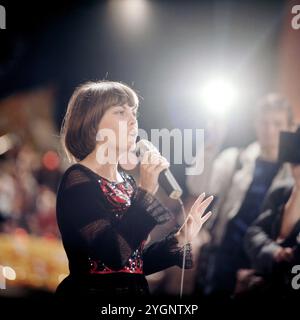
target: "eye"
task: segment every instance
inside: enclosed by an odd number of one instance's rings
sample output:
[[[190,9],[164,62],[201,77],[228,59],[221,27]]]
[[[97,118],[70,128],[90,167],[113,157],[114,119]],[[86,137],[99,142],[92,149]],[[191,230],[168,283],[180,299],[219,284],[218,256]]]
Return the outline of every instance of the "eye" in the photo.
[[[119,110],[114,113],[117,114],[124,115],[125,113],[125,111],[123,110]]]

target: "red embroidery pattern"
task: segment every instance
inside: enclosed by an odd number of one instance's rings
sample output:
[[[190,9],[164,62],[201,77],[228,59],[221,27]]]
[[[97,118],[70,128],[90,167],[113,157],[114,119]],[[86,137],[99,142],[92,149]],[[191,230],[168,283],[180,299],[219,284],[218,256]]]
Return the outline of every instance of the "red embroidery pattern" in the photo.
[[[119,183],[113,182],[110,181],[104,178],[98,180],[101,189],[110,205],[112,211],[115,212],[125,212],[127,208],[131,205],[131,197],[134,191],[132,186],[129,182],[129,181],[124,178],[124,182]]]
[[[101,190],[105,196],[111,210],[115,215],[117,219],[121,218],[131,204],[131,197],[134,191],[133,187],[126,177],[123,176],[124,181],[119,183],[113,182],[101,177],[102,178],[98,180]],[[119,272],[124,273],[130,273],[143,274],[143,268],[142,251],[146,240],[141,243],[139,248],[135,250],[123,268],[119,270],[113,270],[108,267],[100,261],[96,261],[89,258],[90,268],[90,274],[106,274]]]

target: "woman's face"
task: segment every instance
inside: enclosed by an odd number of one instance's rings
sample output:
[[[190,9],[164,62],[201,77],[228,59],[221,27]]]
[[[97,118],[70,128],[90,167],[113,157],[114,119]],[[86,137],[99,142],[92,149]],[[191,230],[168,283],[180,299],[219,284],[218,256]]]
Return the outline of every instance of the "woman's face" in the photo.
[[[97,141],[105,141],[106,145],[111,149],[117,150],[117,156],[130,150],[134,150],[136,146],[136,140],[138,133],[137,111],[137,107],[131,107],[126,104],[121,106],[113,106],[106,111],[101,120],[99,124],[99,129],[97,137]]]

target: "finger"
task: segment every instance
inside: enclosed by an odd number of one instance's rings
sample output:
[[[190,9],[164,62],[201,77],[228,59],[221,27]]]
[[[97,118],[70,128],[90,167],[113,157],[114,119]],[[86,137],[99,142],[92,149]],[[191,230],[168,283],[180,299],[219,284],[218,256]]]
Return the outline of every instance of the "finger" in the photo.
[[[204,210],[210,205],[214,198],[214,196],[212,195],[208,197],[204,200],[197,206],[196,210],[199,212],[199,210],[203,210],[204,208]]]
[[[213,197],[212,195],[208,197],[204,200],[204,197],[201,202],[198,202],[194,209],[197,211],[198,211],[202,208],[201,207],[205,206],[208,201],[210,203],[212,201]]]
[[[192,213],[195,209],[196,208],[197,208],[201,202],[202,202],[205,197],[205,192],[203,192],[196,200],[190,210]]]
[[[155,166],[153,167],[158,167],[162,165],[164,165],[168,163],[168,161],[158,153],[151,153],[151,165]]]
[[[155,158],[152,152],[148,151],[148,165],[149,167],[153,167],[155,164],[156,159]]]
[[[168,168],[169,167],[169,163],[164,162],[160,162],[154,169],[154,171],[157,175],[158,174],[162,171]]]
[[[202,216],[202,215],[211,203],[214,197],[212,196],[211,196],[207,198],[202,202],[198,205],[192,213],[194,216],[198,217],[200,213],[200,216]]]
[[[164,158],[159,154],[154,156],[155,158],[155,163],[156,167],[158,167],[164,164],[165,162],[164,163]]]
[[[197,227],[201,228],[204,223],[211,217],[212,213],[212,211],[210,211],[203,216],[194,217],[194,220],[197,226]]]
[[[154,157],[156,166],[164,166],[169,165],[169,163],[166,158],[165,158],[159,154],[155,154]]]
[[[146,151],[143,156],[141,161],[141,165],[145,166],[148,165],[149,165],[149,161],[151,153],[149,152],[151,151]]]
[[[161,161],[158,167],[162,168],[162,170],[169,168],[170,164],[166,161],[163,160],[162,163]]]
[[[149,151],[146,151],[144,155],[145,157],[143,163],[149,168],[147,169],[152,169],[156,166],[159,161],[157,155],[151,151],[147,150]]]
[[[193,233],[192,237],[194,237],[198,234],[202,227],[205,222],[211,217],[212,213],[210,210],[203,218],[201,218],[199,222],[195,222],[196,225],[194,229],[194,233]]]
[[[201,223],[202,225],[211,217],[212,213],[212,211],[210,211],[202,217],[201,218]]]
[[[164,157],[161,156],[160,160],[163,165],[165,165],[169,166],[170,164],[168,160]]]

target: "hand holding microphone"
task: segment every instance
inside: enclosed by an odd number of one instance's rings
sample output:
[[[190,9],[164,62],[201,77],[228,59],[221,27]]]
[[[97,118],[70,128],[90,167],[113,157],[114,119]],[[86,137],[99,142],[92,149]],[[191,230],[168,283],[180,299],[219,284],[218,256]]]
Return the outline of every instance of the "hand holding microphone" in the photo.
[[[146,186],[147,189],[151,190],[151,193],[155,193],[158,188],[158,184],[164,189],[166,193],[171,199],[179,200],[182,194],[182,190],[174,177],[169,169],[168,170],[169,165],[168,161],[163,157],[160,154],[158,150],[149,140],[141,139],[137,144],[137,155],[141,158],[142,156],[141,173],[141,187]]]
[[[159,186],[158,181],[159,174],[164,170],[169,167],[169,162],[154,149],[145,151],[141,161],[140,170],[140,181],[139,186],[144,189],[150,193],[155,194]]]

